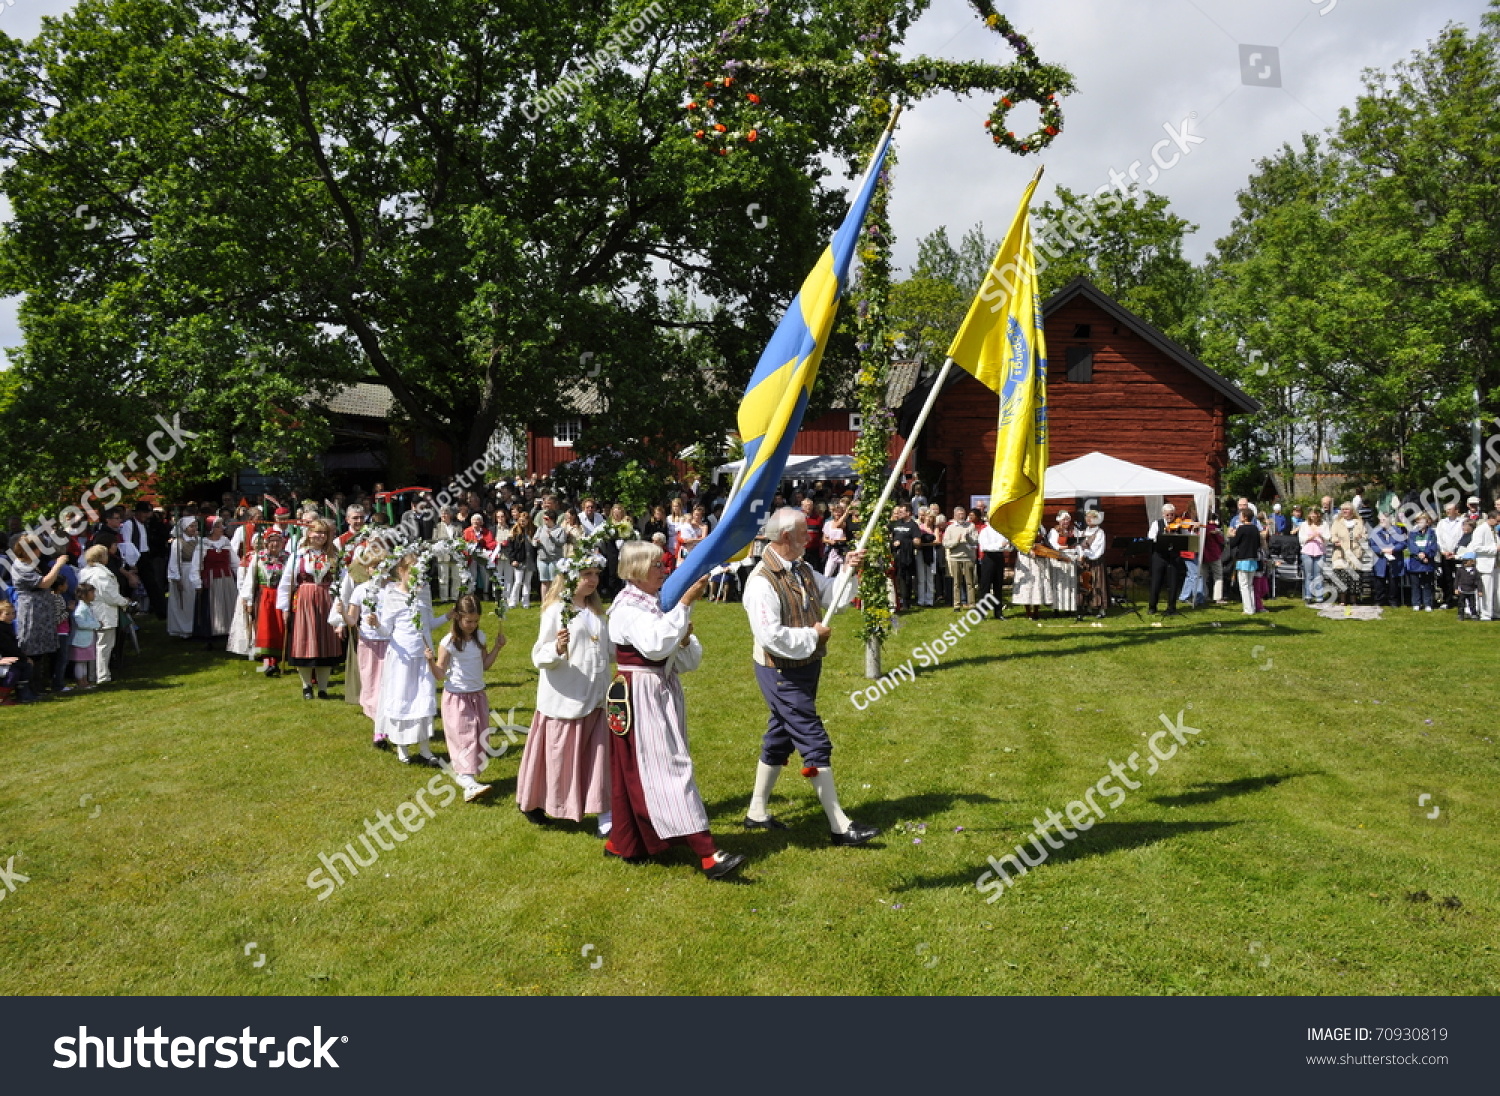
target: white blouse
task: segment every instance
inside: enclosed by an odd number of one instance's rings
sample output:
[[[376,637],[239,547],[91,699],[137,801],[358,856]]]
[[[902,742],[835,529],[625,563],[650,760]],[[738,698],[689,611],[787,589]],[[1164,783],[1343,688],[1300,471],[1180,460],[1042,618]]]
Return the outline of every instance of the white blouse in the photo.
[[[558,719],[580,719],[603,706],[611,677],[610,668],[616,654],[606,622],[590,609],[584,608],[569,623],[570,640],[566,657],[557,653],[556,638],[561,626],[563,604],[559,601],[551,604],[543,611],[537,640],[532,650],[532,662],[540,672],[536,707],[543,715]]]

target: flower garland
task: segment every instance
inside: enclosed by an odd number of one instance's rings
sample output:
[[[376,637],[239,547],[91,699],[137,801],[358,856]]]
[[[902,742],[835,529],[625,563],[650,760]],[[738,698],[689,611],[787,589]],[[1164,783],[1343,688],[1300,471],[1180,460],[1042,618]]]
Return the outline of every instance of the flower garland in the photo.
[[[696,94],[685,106],[685,122],[697,143],[720,156],[728,155],[734,149],[752,145],[770,135],[769,116],[764,110],[762,94],[743,87],[743,79],[730,74],[705,80]]]
[[[568,555],[557,564],[557,570],[564,578],[562,605],[562,627],[566,628],[579,611],[574,604],[579,581],[583,571],[591,569],[603,571],[608,563],[598,548],[604,541],[614,539],[615,530],[607,521],[599,530],[579,538]]]
[[[371,573],[363,605],[368,613],[377,613],[379,596],[382,589],[394,579],[401,560],[410,555],[414,557],[405,585],[407,607],[413,609],[413,623],[419,630],[424,626],[421,614],[415,607],[421,588],[432,585],[437,564],[443,562],[462,563],[459,587],[455,600],[472,592],[472,565],[477,562],[484,566],[492,581],[497,578],[493,561],[481,550],[458,538],[439,541],[396,542],[391,545],[389,553]],[[506,606],[502,598],[495,606],[497,619],[504,621]]]
[[[1061,131],[1063,119],[1061,109],[1056,100],[1056,91],[1065,89],[1060,81],[1045,78],[1049,75],[1040,64],[1028,39],[1017,31],[1006,18],[994,9],[991,0],[971,0],[971,5],[989,28],[1005,38],[1017,54],[1017,65],[1012,67],[1015,85],[998,102],[983,123],[995,145],[1021,155],[1039,151],[1051,144]],[[1017,102],[1035,102],[1040,108],[1039,129],[1024,137],[1018,138],[1014,132],[1006,128],[1006,118]]]

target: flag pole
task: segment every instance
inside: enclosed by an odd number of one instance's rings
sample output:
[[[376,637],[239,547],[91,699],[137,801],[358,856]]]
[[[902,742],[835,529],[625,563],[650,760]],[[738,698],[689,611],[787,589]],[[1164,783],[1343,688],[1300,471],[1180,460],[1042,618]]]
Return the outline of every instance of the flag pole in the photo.
[[[866,522],[856,550],[864,551],[874,531],[876,523],[882,519],[886,507],[906,464],[914,451],[916,442],[955,362],[952,357],[948,356],[937,376],[919,415],[894,466],[874,509]],[[822,623],[828,627],[843,598],[852,570],[846,567],[841,570]],[[1039,181],[1045,169],[1044,165],[1037,167],[1032,183]]]

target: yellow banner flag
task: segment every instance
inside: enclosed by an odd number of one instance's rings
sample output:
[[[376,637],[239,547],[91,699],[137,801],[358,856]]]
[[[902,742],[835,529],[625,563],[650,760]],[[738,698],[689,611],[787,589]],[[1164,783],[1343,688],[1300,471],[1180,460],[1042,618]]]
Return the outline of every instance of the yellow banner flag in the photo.
[[[1033,179],[1023,195],[1018,211],[966,317],[949,350],[949,357],[1000,396],[995,465],[991,489],[989,523],[1024,553],[1031,548],[1042,519],[1044,481],[1048,458],[1045,340],[1028,206],[1039,179]]]

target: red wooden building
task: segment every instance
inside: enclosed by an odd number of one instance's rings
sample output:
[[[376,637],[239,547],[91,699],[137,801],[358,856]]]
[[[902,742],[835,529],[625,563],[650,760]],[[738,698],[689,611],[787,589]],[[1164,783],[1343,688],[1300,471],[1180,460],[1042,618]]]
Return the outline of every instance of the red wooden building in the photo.
[[[1104,294],[1089,280],[1079,276],[1052,296],[1043,305],[1048,360],[1049,462],[1056,465],[1094,451],[1219,488],[1219,477],[1228,461],[1226,430],[1228,415],[1259,412],[1260,404],[1146,321]],[[950,507],[989,493],[995,452],[999,397],[964,372],[940,396],[917,447],[918,470],[934,496]],[[1143,535],[1147,525],[1144,500],[1107,499],[1105,529],[1112,535]],[[1048,525],[1057,507],[1072,508],[1085,500],[1048,500]],[[1192,499],[1174,499],[1180,512]],[[912,399],[926,395],[926,386],[919,386]]]

